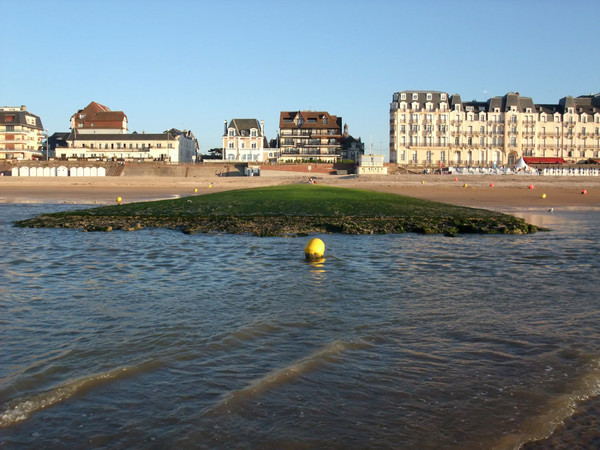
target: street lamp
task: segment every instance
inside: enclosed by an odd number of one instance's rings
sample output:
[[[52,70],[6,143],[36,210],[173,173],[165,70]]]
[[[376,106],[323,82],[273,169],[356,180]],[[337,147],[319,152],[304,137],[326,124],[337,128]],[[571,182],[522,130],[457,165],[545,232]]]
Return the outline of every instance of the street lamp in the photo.
[[[46,133],[47,142],[46,143],[46,159],[48,162],[49,158],[49,134],[48,129],[45,129]]]

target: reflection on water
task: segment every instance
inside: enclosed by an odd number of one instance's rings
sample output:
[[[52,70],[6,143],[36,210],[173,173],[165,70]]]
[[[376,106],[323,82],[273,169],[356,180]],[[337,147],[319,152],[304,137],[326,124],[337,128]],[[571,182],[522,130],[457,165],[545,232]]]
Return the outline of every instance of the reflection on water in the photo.
[[[307,238],[258,238],[250,236],[190,235],[164,230],[144,230],[136,232],[84,233],[74,230],[17,229],[9,221],[40,214],[49,205],[1,205],[0,304],[0,446],[81,447],[181,446],[293,448],[298,447],[346,447],[403,448],[509,448],[548,434],[565,419],[584,422],[598,409],[580,406],[597,399],[600,380],[600,299],[592,282],[600,276],[600,210],[517,211],[519,216],[553,231],[527,236],[431,236],[411,235],[360,236],[320,235],[327,246],[327,259],[308,262],[301,258]],[[564,447],[586,443],[581,434],[567,435],[559,439]]]

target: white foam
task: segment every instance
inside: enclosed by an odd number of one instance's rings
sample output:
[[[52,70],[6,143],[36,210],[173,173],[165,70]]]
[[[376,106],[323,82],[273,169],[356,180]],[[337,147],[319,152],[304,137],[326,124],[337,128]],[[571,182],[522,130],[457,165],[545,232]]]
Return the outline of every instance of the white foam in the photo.
[[[519,427],[519,431],[505,435],[492,447],[496,450],[518,449],[525,443],[548,438],[562,422],[573,415],[578,404],[589,399],[600,395],[600,358],[590,363],[587,371],[575,381],[571,392],[557,396],[548,402],[539,415],[529,418]]]
[[[158,362],[149,362],[138,366],[126,367],[117,368],[107,372],[84,377],[69,382],[45,392],[27,398],[14,400],[0,415],[0,428],[4,428],[28,419],[36,412],[58,404],[76,395],[87,391],[115,380],[126,378],[158,366]]]

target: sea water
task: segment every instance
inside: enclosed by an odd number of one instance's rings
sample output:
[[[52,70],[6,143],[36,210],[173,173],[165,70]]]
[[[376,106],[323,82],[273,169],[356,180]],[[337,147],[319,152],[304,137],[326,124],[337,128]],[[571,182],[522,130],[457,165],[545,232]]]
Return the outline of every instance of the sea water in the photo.
[[[11,226],[13,221],[75,206],[0,204],[0,447],[79,448],[513,448],[545,437],[566,447],[597,445],[600,384],[600,211],[572,209],[513,211],[533,223],[549,227],[552,231],[523,236],[464,235],[455,238],[412,234],[355,236],[318,235],[327,244],[324,261],[306,263],[303,252],[308,238],[264,238],[215,234],[186,235],[177,231],[149,229],[133,232],[90,233],[61,229],[22,229]]]

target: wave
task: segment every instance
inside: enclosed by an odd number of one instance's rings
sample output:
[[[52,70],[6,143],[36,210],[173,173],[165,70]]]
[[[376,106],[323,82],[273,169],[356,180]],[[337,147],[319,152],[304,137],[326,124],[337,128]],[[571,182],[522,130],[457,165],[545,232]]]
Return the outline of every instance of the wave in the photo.
[[[558,396],[550,400],[544,407],[539,415],[530,418],[523,423],[519,431],[503,436],[492,448],[497,450],[516,449],[527,443],[537,441],[549,437],[556,429],[561,424],[575,413],[578,404],[592,398],[600,395],[600,359],[596,359],[590,364],[588,369],[574,382],[573,389],[569,392]]]
[[[0,415],[0,428],[5,428],[28,419],[35,413],[41,410],[58,404],[75,396],[89,391],[95,388],[117,380],[121,380],[127,378],[152,370],[163,364],[159,361],[150,361],[137,366],[121,367],[102,373],[92,375],[77,379],[36,395],[30,397],[30,398],[18,399],[11,401]]]
[[[225,412],[230,413],[269,390],[292,382],[303,375],[317,370],[329,362],[335,361],[336,357],[349,350],[365,348],[367,344],[334,341],[318,351],[285,367],[277,369],[252,382],[243,389],[234,391],[228,394],[218,403],[207,410],[206,415]]]

